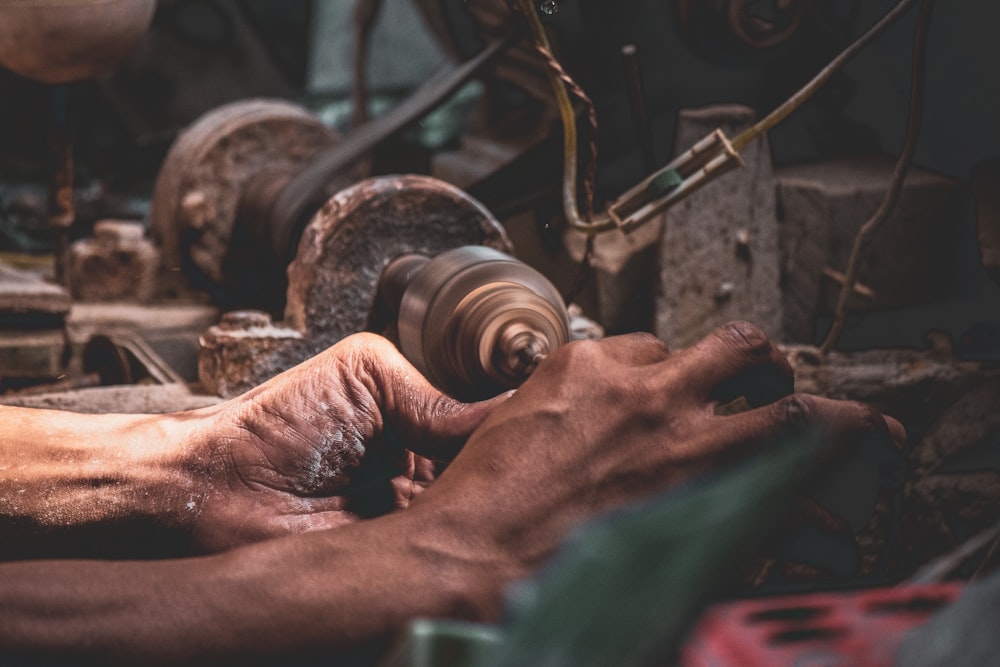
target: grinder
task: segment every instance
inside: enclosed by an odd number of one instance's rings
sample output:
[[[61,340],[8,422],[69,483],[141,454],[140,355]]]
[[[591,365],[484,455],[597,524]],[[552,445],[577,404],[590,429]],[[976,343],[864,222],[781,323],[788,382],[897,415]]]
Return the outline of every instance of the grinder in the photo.
[[[480,400],[520,385],[548,353],[569,340],[569,318],[561,296],[553,285],[539,272],[505,253],[483,246],[463,246],[445,252],[432,259],[418,254],[407,254],[393,260],[382,273],[379,291],[384,302],[398,314],[398,336],[401,351],[424,375],[445,392],[463,400]]]

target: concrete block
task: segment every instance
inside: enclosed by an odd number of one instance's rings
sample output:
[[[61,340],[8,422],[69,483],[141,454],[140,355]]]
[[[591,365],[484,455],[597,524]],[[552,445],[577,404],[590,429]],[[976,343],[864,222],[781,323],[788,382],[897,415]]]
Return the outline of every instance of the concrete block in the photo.
[[[742,319],[754,322],[776,340],[782,339],[781,296],[779,286],[779,250],[773,174],[767,140],[761,139],[745,147],[741,154],[746,166],[726,174],[668,210],[659,246],[659,276],[655,312],[655,333],[672,347],[688,346],[727,321]],[[681,153],[717,128],[731,138],[754,123],[754,114],[750,108],[728,105],[681,111],[679,115],[676,146]]]
[[[653,307],[658,265],[657,256],[661,231],[664,223],[664,216],[659,216],[627,235],[616,231],[596,236],[591,262],[598,319],[609,334],[615,334],[636,331],[651,331],[653,326]],[[569,229],[564,235],[564,244],[573,260],[580,261],[585,252],[586,236]]]
[[[789,340],[812,342],[817,316],[833,312],[841,284],[824,275],[824,269],[845,273],[851,249],[859,229],[881,205],[896,162],[884,156],[864,156],[783,168],[776,173],[782,261],[782,280],[785,333]],[[934,301],[944,297],[951,282],[958,228],[955,223],[958,183],[952,179],[913,167],[908,175],[895,210],[870,247],[859,274],[859,282],[874,291],[870,298],[856,298],[851,308],[890,308]]]

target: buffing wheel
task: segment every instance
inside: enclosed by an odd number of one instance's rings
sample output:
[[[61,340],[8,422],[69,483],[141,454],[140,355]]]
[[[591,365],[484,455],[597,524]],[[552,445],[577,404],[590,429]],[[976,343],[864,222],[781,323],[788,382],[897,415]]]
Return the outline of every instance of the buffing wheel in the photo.
[[[540,359],[569,340],[569,318],[561,296],[552,284],[537,271],[510,256],[487,247],[468,246],[450,250],[417,267],[411,256],[401,258],[387,268],[382,280],[388,284],[406,282],[400,301],[398,323],[400,348],[410,361],[441,389],[462,400],[479,400],[520,385],[534,369]],[[389,286],[387,291],[398,293],[400,289]]]

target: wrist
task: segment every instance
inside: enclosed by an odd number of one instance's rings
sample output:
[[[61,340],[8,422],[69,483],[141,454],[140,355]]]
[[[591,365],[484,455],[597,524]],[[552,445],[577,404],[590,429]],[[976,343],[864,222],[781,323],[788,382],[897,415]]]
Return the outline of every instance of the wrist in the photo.
[[[495,518],[478,511],[474,505],[452,500],[448,503],[428,502],[416,502],[398,516],[407,520],[413,528],[409,531],[417,552],[425,555],[439,579],[437,586],[449,594],[456,618],[480,621],[495,621],[502,610],[504,592],[511,583],[529,576],[536,565],[504,539],[503,531],[496,528],[500,524]]]

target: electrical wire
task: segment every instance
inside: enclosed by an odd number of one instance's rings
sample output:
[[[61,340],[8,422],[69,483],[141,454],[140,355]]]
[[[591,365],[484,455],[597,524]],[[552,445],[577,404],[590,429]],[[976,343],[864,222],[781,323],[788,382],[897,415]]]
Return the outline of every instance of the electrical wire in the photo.
[[[563,167],[562,200],[565,219],[571,228],[590,236],[616,229],[618,223],[607,213],[593,213],[589,204],[587,217],[580,216],[577,200],[577,130],[574,110],[566,88],[574,88],[582,99],[589,100],[554,57],[547,35],[537,13],[534,0],[517,0],[517,6],[528,22],[536,47],[548,64],[547,71],[559,111],[563,129]],[[899,18],[917,0],[901,0],[898,4],[819,72],[811,81],[763,119],[736,137],[731,143],[733,149],[737,152],[788,117],[832,78],[839,69],[872,41],[889,25]]]
[[[550,64],[546,69],[553,89],[563,128],[563,175],[562,198],[564,213],[568,225],[575,230],[590,235],[611,231],[616,228],[616,223],[607,214],[593,215],[589,220],[580,216],[577,200],[577,135],[575,113],[567,91],[567,84],[576,85],[558,64],[554,56],[544,28],[539,18],[534,5],[535,0],[518,0],[518,5],[528,22],[538,50]],[[581,88],[580,93],[586,97]]]
[[[913,58],[908,118],[903,145],[889,187],[879,208],[859,230],[853,244],[830,331],[820,347],[821,353],[826,354],[835,346],[845,328],[849,298],[857,281],[861,262],[869,243],[892,213],[898,200],[918,142],[922,123],[926,65],[926,42],[934,0],[922,0],[913,43]]]
[[[917,0],[901,0],[894,8],[887,13],[873,26],[829,63],[807,84],[764,118],[753,126],[736,137],[732,142],[733,148],[738,151],[781,122],[797,109],[829,81],[838,70],[871,42],[887,27],[900,17]]]

